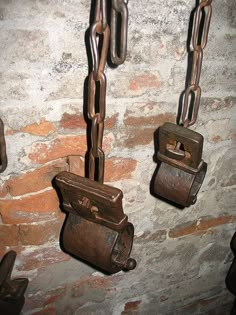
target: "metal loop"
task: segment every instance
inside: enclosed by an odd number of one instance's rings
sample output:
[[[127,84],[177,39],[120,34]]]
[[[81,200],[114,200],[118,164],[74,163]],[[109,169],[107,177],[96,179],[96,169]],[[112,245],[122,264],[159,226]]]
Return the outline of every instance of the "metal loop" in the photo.
[[[197,87],[199,84],[201,72],[202,66],[203,54],[203,50],[199,45],[198,47],[193,53],[192,74],[191,72],[191,85],[193,85]]]
[[[91,27],[90,34],[90,44],[92,57],[93,65],[93,70],[94,78],[95,80],[99,79],[99,75],[100,77],[104,71],[107,58],[108,48],[109,47],[110,31],[108,24],[107,25],[104,30],[103,28],[102,30],[102,23],[103,22],[99,21],[94,23]],[[99,51],[98,47],[99,43],[97,41],[97,34],[103,34],[103,39],[101,52],[101,56],[99,56]]]
[[[101,4],[102,20],[102,24],[103,30],[105,30],[107,26],[107,0],[101,0]]]
[[[114,64],[117,65],[124,63],[127,53],[127,47],[128,25],[128,10],[127,5],[128,1],[122,0],[113,0],[112,2],[111,23],[111,59]],[[120,30],[118,33],[117,27],[118,29],[118,14],[121,14],[121,23]],[[120,34],[120,38],[118,40],[118,34]],[[118,41],[119,43],[119,48],[118,45]]]
[[[184,105],[182,113],[182,124],[183,122],[184,126],[189,119],[188,126],[194,125],[193,124],[196,122],[198,114],[200,101],[201,94],[201,90],[200,86],[198,86],[190,85],[185,92],[184,103]],[[191,118],[189,117],[190,111],[190,104],[189,99],[191,99],[191,93],[194,93],[194,102],[192,107],[192,111]]]
[[[192,45],[194,50],[199,46],[201,46],[203,50],[204,49],[207,43],[209,31],[210,24],[212,13],[212,5],[211,7],[212,0],[204,0],[198,5],[194,18],[194,25],[193,30]],[[205,17],[204,22],[203,28],[201,36],[201,42],[202,43],[198,44],[200,33],[200,29],[202,14],[202,9],[206,9],[205,8],[208,10]]]
[[[103,183],[104,177],[104,169],[105,157],[104,153],[102,149],[102,143],[104,128],[104,122],[100,123],[98,123],[99,118],[99,114],[96,114],[92,121],[91,142],[92,140],[89,161],[89,173],[90,179],[95,180],[95,169],[96,171],[95,159],[97,158],[99,162],[98,169],[98,181],[102,183]]]
[[[6,144],[4,134],[4,125],[1,119],[0,120],[0,173],[4,172],[7,166],[8,162],[6,151]]]
[[[96,0],[95,15],[94,19],[94,23],[100,21],[101,11],[101,4],[100,0]]]
[[[104,153],[102,149],[98,148],[98,153],[97,157],[94,156],[92,152],[93,151],[90,151],[89,162],[89,177],[91,180],[95,180],[95,168],[96,170],[95,163],[95,158],[99,159],[98,160],[98,181],[99,183],[103,183],[104,181],[104,173],[105,161],[105,157]]]
[[[95,16],[94,23],[99,22],[101,22],[103,31],[106,28],[107,24],[107,0],[98,0],[96,1]]]
[[[94,156],[97,157],[98,157],[98,150],[101,149],[102,149],[102,141],[104,129],[104,122],[99,123],[99,114],[96,114],[94,118],[92,120],[92,124],[91,139],[92,143],[91,144],[91,151],[92,151]]]
[[[106,78],[105,73],[102,73],[99,80],[94,80],[94,76],[92,71],[89,76],[88,87],[88,115],[89,119],[93,120],[96,114],[96,88],[97,90],[96,82],[99,82],[99,104],[98,108],[99,112],[98,111],[99,116],[98,123],[100,123],[104,121],[105,117],[106,97]]]

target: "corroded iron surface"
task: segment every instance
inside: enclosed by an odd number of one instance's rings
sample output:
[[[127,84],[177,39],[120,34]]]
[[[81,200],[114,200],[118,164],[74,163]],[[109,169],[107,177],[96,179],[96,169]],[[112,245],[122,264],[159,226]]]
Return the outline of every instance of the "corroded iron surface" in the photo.
[[[205,176],[207,168],[207,164],[202,159],[203,136],[189,129],[170,123],[166,123],[159,129],[159,151],[157,155],[159,162],[158,168],[154,182],[154,193],[172,202],[184,207],[189,206],[195,203],[197,198],[197,194],[201,186]],[[176,147],[177,142],[181,144],[177,149]]]
[[[0,314],[13,315],[19,315],[23,307],[25,301],[24,294],[28,285],[28,279],[24,278],[11,279],[11,274],[14,266],[16,255],[15,251],[9,251],[3,258],[0,265]]]
[[[65,211],[69,212],[62,231],[63,246],[65,251],[99,268],[108,273],[114,273],[124,269],[131,270],[135,268],[136,264],[135,260],[129,257],[132,247],[134,233],[134,229],[132,224],[128,222],[128,217],[123,213],[122,202],[123,194],[121,190],[78,176],[68,172],[62,172],[55,177],[56,184],[62,195],[62,206]]]

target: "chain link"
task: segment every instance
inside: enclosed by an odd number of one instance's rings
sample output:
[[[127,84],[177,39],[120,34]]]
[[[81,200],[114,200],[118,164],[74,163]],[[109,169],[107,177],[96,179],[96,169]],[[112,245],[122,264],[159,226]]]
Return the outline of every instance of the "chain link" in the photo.
[[[182,122],[185,127],[188,127],[192,125],[196,122],[198,115],[199,108],[201,95],[201,89],[199,85],[200,78],[202,67],[203,54],[203,50],[206,46],[208,38],[210,24],[212,13],[212,5],[211,7],[212,0],[202,0],[198,5],[195,12],[194,18],[192,38],[193,59],[191,73],[191,78],[188,86],[185,92],[183,108],[182,113]]]
[[[6,145],[4,135],[4,125],[1,119],[0,120],[0,173],[4,172],[7,166],[7,162]]]
[[[127,45],[128,23],[128,10],[127,3],[128,5],[128,0],[112,0],[111,23],[111,59],[114,64],[117,65],[124,63],[127,53]],[[120,13],[121,19],[121,23],[118,22],[118,17]]]
[[[107,54],[109,45],[110,37],[110,29],[107,23],[107,19],[102,13],[102,11],[105,6],[106,9],[106,5],[102,4],[106,1],[102,0],[104,1],[97,0],[95,20],[91,27],[90,32],[90,36],[89,38],[92,57],[93,67],[93,71],[94,80],[98,80],[99,78],[104,72],[105,67],[107,58]],[[99,43],[101,39],[98,35],[103,36],[101,54],[101,57],[99,54]],[[106,25],[105,27],[103,26]]]
[[[98,160],[98,176],[97,180],[102,184],[104,180],[104,166],[105,156],[102,147],[104,129],[104,125],[106,102],[106,77],[104,72],[107,58],[110,38],[110,30],[107,21],[107,0],[96,0],[95,18],[90,30],[90,37],[89,37],[93,66],[92,72],[89,74],[88,89],[88,118],[92,121],[91,136],[91,147],[89,155],[89,178],[95,181],[96,165],[96,160]],[[101,45],[101,51],[99,48]]]

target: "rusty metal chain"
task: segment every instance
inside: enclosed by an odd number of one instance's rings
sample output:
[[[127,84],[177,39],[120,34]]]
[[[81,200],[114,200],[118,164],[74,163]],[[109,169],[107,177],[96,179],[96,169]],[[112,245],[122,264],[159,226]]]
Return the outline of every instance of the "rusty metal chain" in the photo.
[[[182,113],[182,124],[186,127],[192,126],[196,122],[198,115],[199,108],[201,95],[201,89],[199,85],[200,78],[202,67],[203,51],[206,46],[208,38],[210,24],[212,13],[212,5],[211,7],[212,0],[201,0],[198,5],[196,9],[194,17],[192,39],[193,59],[191,73],[191,78],[188,86],[185,92],[184,97],[184,101]],[[190,105],[192,101],[193,105],[191,107]]]
[[[4,125],[1,119],[0,120],[0,173],[4,172],[7,166],[8,160],[7,162],[6,146],[4,134]]]
[[[89,154],[89,178],[95,181],[96,159],[98,160],[98,182],[103,183],[104,179],[104,165],[105,157],[102,148],[106,102],[106,81],[105,70],[110,38],[110,29],[107,20],[107,0],[96,0],[95,18],[90,30],[90,45],[92,57],[93,68],[89,76],[88,87],[88,118],[92,121],[91,138],[91,148]],[[100,45],[102,46],[100,52]]]
[[[127,53],[127,45],[128,23],[128,10],[127,3],[128,5],[128,0],[112,0],[111,23],[111,42],[110,46],[111,54],[111,59],[114,64],[117,65],[124,63]],[[118,19],[120,14],[121,20],[119,24]]]
[[[111,45],[111,59],[114,64],[119,65],[125,61],[127,52],[128,11],[127,6],[128,0],[112,0],[111,17],[111,26],[112,32],[110,37],[110,30],[107,19],[107,0],[96,0],[95,17],[90,29],[90,34],[89,38],[92,58],[93,68],[89,75],[88,86],[88,118],[92,121],[91,136],[91,148],[89,154],[89,178],[95,181],[96,173],[96,164],[98,167],[97,178],[98,182],[103,183],[104,179],[104,172],[105,156],[102,148],[104,128],[104,124],[106,107],[106,90],[107,82],[105,72],[105,68],[107,59],[109,44]],[[121,24],[118,23],[118,15],[121,14]],[[120,38],[117,37],[119,33]],[[97,160],[98,166],[96,163]]]

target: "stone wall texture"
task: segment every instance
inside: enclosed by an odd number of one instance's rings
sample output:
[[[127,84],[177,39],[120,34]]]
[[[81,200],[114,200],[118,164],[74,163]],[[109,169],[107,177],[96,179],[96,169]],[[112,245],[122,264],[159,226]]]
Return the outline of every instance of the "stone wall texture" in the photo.
[[[86,314],[98,314],[129,315],[133,314],[164,315],[228,315],[234,298],[225,288],[225,276],[232,260],[232,255],[229,244],[235,230],[236,214],[235,174],[236,132],[235,110],[236,104],[236,0],[213,0],[213,14],[208,45],[205,50],[201,80],[202,94],[199,119],[193,129],[205,135],[204,159],[208,164],[208,172],[195,205],[181,210],[150,195],[149,184],[157,164],[153,161],[154,147],[153,136],[156,129],[166,121],[174,122],[180,94],[184,90],[187,61],[186,43],[190,13],[196,1],[184,0],[169,1],[153,0],[129,0],[130,13],[128,55],[125,64],[116,69],[107,68],[108,87],[104,147],[106,155],[106,182],[121,189],[124,194],[124,208],[135,228],[133,254],[138,264],[135,271],[108,276],[77,260],[64,253],[59,246],[59,236],[64,217],[60,209],[57,195],[51,184],[53,177],[61,170],[73,170],[82,176],[86,149],[86,125],[83,114],[84,81],[88,74],[88,63],[84,40],[89,24],[91,0],[0,0],[0,116],[4,122],[9,163],[7,170],[0,175],[0,256],[12,248],[18,255],[13,276],[26,276],[30,281],[26,294],[26,301],[23,311],[23,315]]]

